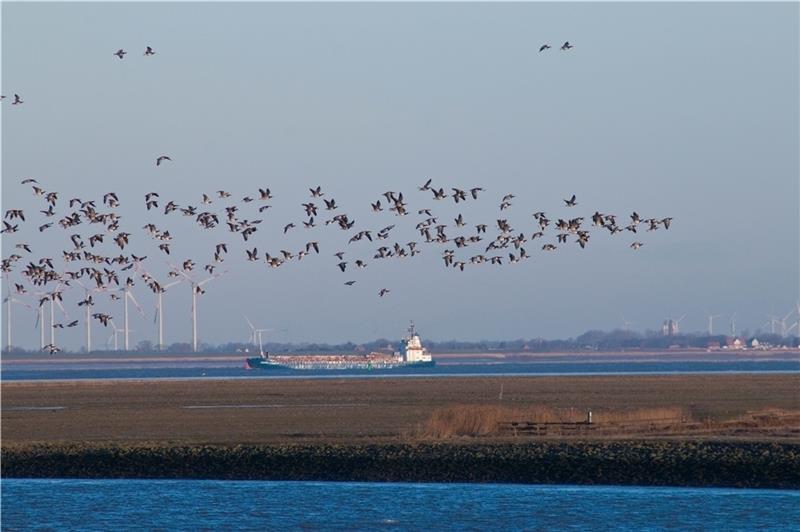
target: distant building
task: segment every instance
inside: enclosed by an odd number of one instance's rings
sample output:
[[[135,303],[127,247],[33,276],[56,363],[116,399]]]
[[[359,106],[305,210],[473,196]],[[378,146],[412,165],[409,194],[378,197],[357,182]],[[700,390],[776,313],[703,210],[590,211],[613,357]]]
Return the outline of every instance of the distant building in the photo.
[[[737,337],[726,337],[726,347],[729,349],[741,349],[746,348],[746,342],[741,339]]]
[[[675,320],[669,319],[664,321],[662,324],[662,336],[672,336],[678,334],[679,331],[678,324]]]

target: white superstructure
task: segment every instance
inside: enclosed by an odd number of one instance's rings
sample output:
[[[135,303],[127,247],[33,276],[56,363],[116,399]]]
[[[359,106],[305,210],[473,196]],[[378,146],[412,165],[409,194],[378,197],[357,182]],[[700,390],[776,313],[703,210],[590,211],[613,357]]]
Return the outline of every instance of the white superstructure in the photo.
[[[405,348],[403,355],[403,362],[430,362],[432,358],[425,348],[422,346],[420,336],[415,332],[413,321],[412,321],[408,330],[408,335],[404,338]]]

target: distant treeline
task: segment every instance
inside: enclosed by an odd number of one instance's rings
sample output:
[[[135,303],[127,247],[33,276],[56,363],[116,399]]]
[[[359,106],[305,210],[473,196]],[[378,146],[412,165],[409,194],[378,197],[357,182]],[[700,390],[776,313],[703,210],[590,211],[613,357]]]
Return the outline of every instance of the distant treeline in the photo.
[[[665,336],[654,330],[643,333],[622,330],[604,331],[592,330],[575,338],[550,340],[540,338],[532,339],[466,341],[441,341],[423,340],[425,346],[431,353],[484,353],[491,352],[524,353],[636,350],[663,350],[673,348],[706,348],[710,346],[725,346],[731,343],[734,337],[726,335],[711,336],[694,333]],[[264,351],[277,354],[314,353],[344,353],[401,350],[401,339],[390,340],[382,338],[373,341],[356,344],[351,342],[337,344],[319,343],[279,343],[271,342],[264,344]],[[800,347],[800,336],[785,337],[775,334],[753,334],[745,331],[736,337],[749,348],[755,338],[762,346],[781,346]],[[248,343],[232,342],[215,345],[200,343],[197,352],[206,354],[257,353],[258,347]],[[192,353],[191,343],[186,342],[169,344],[162,352],[174,354],[185,354]],[[159,351],[153,342],[145,340],[137,343],[128,353],[153,353]],[[11,348],[14,353],[38,353],[38,350]],[[114,351],[106,350],[92,350],[98,353]]]

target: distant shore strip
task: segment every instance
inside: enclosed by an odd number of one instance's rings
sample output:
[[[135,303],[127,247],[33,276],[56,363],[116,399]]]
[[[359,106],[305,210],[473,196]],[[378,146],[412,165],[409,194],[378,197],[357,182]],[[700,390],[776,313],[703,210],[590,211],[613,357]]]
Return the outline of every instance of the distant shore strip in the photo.
[[[75,444],[8,445],[2,447],[2,477],[7,478],[143,478],[261,480],[518,483],[531,484],[585,484],[800,489],[800,444],[721,441],[642,441],[497,443],[493,444],[456,443],[314,444],[260,445],[203,445],[175,446],[156,444],[117,445]]]

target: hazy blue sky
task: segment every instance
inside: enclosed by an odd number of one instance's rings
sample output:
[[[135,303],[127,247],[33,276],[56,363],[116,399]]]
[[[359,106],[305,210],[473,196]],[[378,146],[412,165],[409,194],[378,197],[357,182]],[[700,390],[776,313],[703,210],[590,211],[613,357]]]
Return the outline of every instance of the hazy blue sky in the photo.
[[[564,337],[622,326],[623,316],[638,330],[658,328],[664,318],[684,315],[683,330],[705,329],[705,311],[727,315],[717,321],[720,329],[735,312],[738,329],[762,327],[771,311],[785,315],[799,298],[798,4],[643,4],[216,4],[212,3],[26,4],[3,2],[2,8],[2,127],[2,208],[24,208],[30,219],[20,232],[2,238],[5,258],[19,241],[30,243],[36,256],[60,257],[72,232],[55,227],[39,234],[44,202],[19,182],[27,176],[60,193],[59,212],[65,214],[70,196],[98,199],[112,189],[120,195],[121,230],[131,232],[131,252],[148,255],[147,268],[164,279],[166,258],[141,228],[148,220],[175,235],[171,260],[194,259],[201,269],[219,241],[231,244],[224,277],[210,283],[199,301],[200,341],[246,340],[245,312],[258,326],[289,330],[273,337],[280,341],[335,341],[398,337],[411,318],[427,339]],[[447,235],[472,234],[476,223],[489,223],[491,239],[501,196],[514,193],[513,207],[502,213],[517,231],[536,231],[532,213],[543,209],[551,219],[601,212],[675,218],[670,230],[611,236],[596,229],[585,251],[572,244],[547,255],[539,242],[524,245],[533,259],[517,265],[471,267],[462,272],[444,268],[441,244],[419,244],[423,254],[408,260],[372,260],[379,244],[418,240],[416,210],[428,207],[447,225],[460,212],[470,226]],[[245,261],[242,238],[223,227],[203,231],[189,218],[145,211],[143,194],[158,190],[162,200],[200,206],[201,193],[225,189],[237,199],[271,187],[274,208],[258,216],[256,202],[241,207],[240,218],[265,219],[248,244],[263,252],[298,251],[307,240],[320,240],[322,254],[275,269]],[[323,227],[281,234],[286,222],[300,224],[311,185],[320,185],[356,223],[352,232]],[[165,296],[167,342],[189,340],[189,287],[176,286]],[[131,318],[132,342],[155,338],[154,297],[140,280],[134,291],[147,316]],[[416,188],[429,178],[442,187],[484,187],[478,202],[438,202]],[[412,215],[373,214],[368,205],[387,190],[402,191]],[[16,305],[16,345],[38,346],[32,312]],[[387,242],[346,244],[357,229],[377,229],[397,224]],[[366,270],[341,273],[332,254],[339,250],[370,263]],[[58,333],[68,347],[84,345],[83,328]],[[96,309],[121,317],[121,304],[104,297]],[[81,318],[77,289],[66,296],[71,319]],[[465,257],[484,251],[486,240],[460,254]],[[169,154],[174,162],[155,168],[155,157]],[[561,199],[577,194],[578,207],[567,209]],[[109,335],[95,322],[96,344]],[[14,92],[24,97],[24,105],[10,106]],[[130,53],[122,61],[111,55],[120,47]],[[627,246],[636,239],[646,243],[637,253]],[[567,39],[575,46],[566,53],[557,49]],[[109,243],[100,249],[115,256],[119,249]],[[154,47],[156,56],[143,58],[145,45]],[[376,294],[382,286],[392,290],[384,299]],[[88,239],[87,224],[75,228]],[[554,49],[537,53],[544,42]]]

